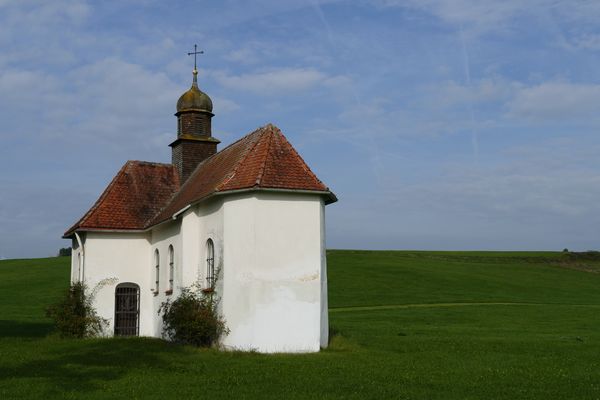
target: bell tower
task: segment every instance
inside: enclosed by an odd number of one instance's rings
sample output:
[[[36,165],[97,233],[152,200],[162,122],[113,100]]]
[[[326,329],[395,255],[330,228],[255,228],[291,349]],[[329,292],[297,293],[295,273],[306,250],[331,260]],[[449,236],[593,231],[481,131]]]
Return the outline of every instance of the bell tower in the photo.
[[[177,139],[169,145],[172,149],[172,164],[176,166],[179,172],[180,182],[184,183],[194,170],[198,164],[217,152],[217,144],[221,142],[212,136],[211,127],[211,120],[214,115],[212,111],[213,107],[210,97],[199,89],[197,81],[198,72],[195,61],[192,85],[189,90],[182,94],[177,103],[177,111],[175,115],[177,119]],[[201,54],[195,45],[194,52],[187,55]]]

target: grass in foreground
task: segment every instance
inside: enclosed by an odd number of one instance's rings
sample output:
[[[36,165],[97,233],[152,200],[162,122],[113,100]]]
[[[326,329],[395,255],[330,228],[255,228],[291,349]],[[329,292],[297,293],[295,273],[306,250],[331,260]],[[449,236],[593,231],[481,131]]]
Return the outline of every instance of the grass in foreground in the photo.
[[[156,339],[61,340],[48,335],[52,327],[43,316],[43,307],[54,301],[68,282],[67,258],[0,261],[0,399],[27,398],[287,398],[526,399],[591,399],[600,397],[600,275],[570,268],[561,253],[396,252],[329,251],[330,321],[337,332],[328,351],[307,355],[268,355],[213,351],[173,345]]]

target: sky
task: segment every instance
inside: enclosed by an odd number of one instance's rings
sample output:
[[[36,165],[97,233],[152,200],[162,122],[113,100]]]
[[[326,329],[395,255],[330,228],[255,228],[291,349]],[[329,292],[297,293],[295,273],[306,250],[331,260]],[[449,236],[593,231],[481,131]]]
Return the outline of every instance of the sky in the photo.
[[[327,244],[328,248],[470,250],[587,250],[600,248],[600,4],[594,0],[392,0],[320,1],[316,0],[198,1],[170,1],[0,0],[0,258],[49,257],[71,243],[60,236],[90,207],[127,159],[170,162],[170,143],[176,136],[175,103],[191,83],[193,59],[186,54],[196,43],[205,53],[198,58],[199,84],[214,102],[213,135],[222,141],[221,148],[268,122],[279,127],[312,169],[338,197],[340,202],[327,206]]]

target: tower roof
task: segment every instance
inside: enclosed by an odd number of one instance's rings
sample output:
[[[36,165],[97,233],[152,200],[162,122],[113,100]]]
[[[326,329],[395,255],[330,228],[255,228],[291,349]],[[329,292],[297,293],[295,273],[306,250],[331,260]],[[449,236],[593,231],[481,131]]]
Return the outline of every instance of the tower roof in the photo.
[[[189,90],[181,95],[177,102],[177,113],[188,111],[202,111],[212,113],[213,106],[212,101],[208,95],[200,90],[197,83],[197,77],[198,73],[197,69],[194,69],[193,74],[193,83]]]

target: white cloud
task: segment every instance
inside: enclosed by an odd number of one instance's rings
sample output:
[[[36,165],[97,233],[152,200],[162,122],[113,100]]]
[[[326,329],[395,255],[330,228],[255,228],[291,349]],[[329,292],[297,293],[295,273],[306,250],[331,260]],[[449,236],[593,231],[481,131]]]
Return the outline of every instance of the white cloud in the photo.
[[[428,112],[429,119],[417,122],[418,130],[429,131],[450,132],[465,129],[464,119],[469,117],[469,111],[473,110],[475,122],[481,128],[499,123],[532,122],[540,124],[547,122],[577,123],[578,127],[582,124],[597,124],[600,120],[597,110],[600,103],[600,85],[551,80],[533,85],[528,85],[522,82],[500,78],[490,78],[474,81],[470,86],[453,81],[429,86],[422,92],[422,96],[413,103],[411,109],[416,117]]]
[[[27,0],[23,1],[17,1],[0,3],[0,8],[2,8],[2,14],[0,20],[4,23],[0,31],[6,32],[11,30],[13,34],[22,33],[29,35],[33,33],[48,32],[49,29],[59,27],[63,28],[67,25],[73,25],[77,26],[83,24],[91,14],[91,8],[87,1],[81,0],[60,0],[49,2],[42,2]],[[17,27],[22,28],[17,31],[13,29]]]
[[[494,31],[503,31],[520,28],[514,24],[518,18],[525,17],[533,18],[530,22],[534,20],[556,24],[566,21],[580,23],[591,23],[594,27],[600,15],[600,3],[596,1],[580,0],[561,1],[557,0],[505,0],[501,1],[495,0],[378,0],[379,5],[387,7],[402,7],[416,9],[429,13],[450,24],[464,28],[471,33],[478,34]]]
[[[43,72],[37,71],[7,69],[0,71],[0,93],[4,93],[0,98],[0,105],[3,111],[3,123],[0,127],[0,132],[4,138],[13,137],[28,138],[32,139],[46,133],[45,129],[55,121],[59,120],[59,126],[64,126],[64,121],[60,121],[69,117],[71,105],[70,96],[64,92],[60,81],[54,77]],[[35,118],[31,117],[31,110],[35,110]]]
[[[62,186],[60,181],[55,176],[50,180],[29,180],[21,182],[4,180],[0,177],[0,186],[4,189],[0,195],[0,255],[7,255],[12,258],[16,257],[55,256],[59,248],[68,246],[68,241],[61,239],[62,233],[75,221],[77,213],[83,213],[85,208],[90,206],[93,199],[81,186]]]
[[[381,0],[381,4],[385,6],[399,6],[417,9],[430,13],[448,23],[473,27],[481,31],[485,31],[505,28],[505,24],[514,16],[541,6],[545,4],[549,5],[553,0],[529,0],[525,2],[518,0],[508,0],[502,1],[488,0]]]
[[[174,40],[170,37],[157,37],[156,40],[150,41],[142,44],[134,42],[131,49],[132,59],[141,61],[162,63],[170,58],[173,50],[178,48]]]
[[[244,47],[242,48],[238,48],[230,51],[224,58],[227,60],[236,62],[244,64],[250,64],[257,63],[260,59],[259,55],[257,52],[257,50],[249,47]]]
[[[284,94],[289,91],[299,91],[307,89],[327,80],[328,76],[321,72],[311,68],[281,68],[268,71],[233,75],[218,71],[211,74],[220,84],[230,89],[248,91],[259,94],[275,94],[279,95]]]
[[[225,46],[230,48],[224,56],[225,60],[244,65],[258,64],[275,56],[279,56],[276,49],[269,47],[274,43],[266,42],[250,41],[242,44],[238,43],[233,44],[229,43]]]
[[[89,19],[92,12],[91,6],[85,1],[77,0],[60,0],[48,2],[42,2],[30,0],[7,2],[0,5],[0,44],[3,50],[0,56],[0,68],[21,67],[25,64],[30,68],[48,68],[73,64],[78,58],[73,48],[73,44],[81,39],[82,34],[81,30]]]
[[[568,1],[553,2],[551,8],[555,9],[572,22],[589,22],[593,24],[593,26],[597,26],[597,21],[600,16],[600,2],[593,0],[570,0]]]
[[[422,179],[417,161],[409,159],[386,160],[380,172],[386,185],[375,193],[362,193],[350,197],[329,211],[336,239],[358,243],[360,238],[370,238],[369,245],[378,248],[487,249],[561,249],[566,247],[584,250],[597,247],[597,227],[600,222],[600,179],[594,166],[589,166],[587,161],[600,151],[597,141],[570,139],[548,140],[512,149],[501,154],[492,162],[478,166],[470,164],[445,162],[434,165],[433,175]],[[347,221],[346,215],[355,215],[357,220]],[[360,225],[361,235],[352,234]]]
[[[547,82],[534,86],[521,88],[516,94],[514,98],[508,105],[510,116],[539,120],[556,120],[589,119],[598,120],[598,104],[600,104],[600,85],[592,84],[579,84],[564,82]]]
[[[585,50],[600,51],[600,34],[595,34],[585,33],[578,36],[575,36],[569,39],[563,38],[559,41],[559,45],[569,50]]]
[[[215,96],[211,96],[212,102],[213,100],[214,109],[217,110],[220,115],[223,114],[223,115],[230,114],[240,109],[240,105],[234,101],[223,97]]]
[[[499,78],[487,78],[474,82],[470,85],[466,85],[455,81],[449,81],[442,84],[430,85],[426,91],[426,105],[436,108],[448,108],[461,107],[467,104],[480,105],[486,103],[502,102],[510,98],[521,84],[516,82],[512,82]]]

